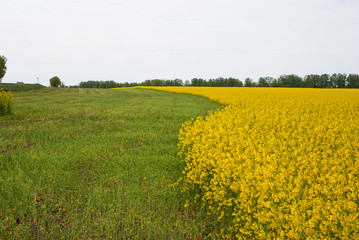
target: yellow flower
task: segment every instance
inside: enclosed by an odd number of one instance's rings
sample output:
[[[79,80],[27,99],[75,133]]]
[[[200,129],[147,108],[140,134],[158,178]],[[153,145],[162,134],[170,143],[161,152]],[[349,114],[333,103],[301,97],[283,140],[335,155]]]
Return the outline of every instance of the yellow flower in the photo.
[[[223,109],[208,114],[205,118],[199,117],[183,124],[179,138],[179,153],[186,165],[178,185],[185,191],[193,193],[192,201],[200,199],[208,210],[208,214],[216,217],[219,222],[225,223],[217,238],[258,239],[328,239],[334,236],[341,239],[359,239],[359,89],[297,89],[275,88],[217,88],[195,87],[150,87],[161,90],[204,96],[223,105]]]
[[[9,91],[5,91],[5,90],[1,88],[0,91],[0,115],[3,115],[11,113],[11,111],[13,100],[13,94]]]

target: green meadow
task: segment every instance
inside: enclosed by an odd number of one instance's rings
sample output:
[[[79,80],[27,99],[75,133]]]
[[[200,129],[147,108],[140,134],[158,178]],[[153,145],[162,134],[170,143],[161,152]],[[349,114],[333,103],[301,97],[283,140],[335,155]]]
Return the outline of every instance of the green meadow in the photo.
[[[65,89],[45,88],[36,91],[14,92],[13,114],[0,117],[0,239],[203,239],[213,230],[215,223],[205,215],[199,206],[184,207],[186,196],[176,188],[172,186],[181,175],[184,165],[177,155],[178,150],[177,145],[179,130],[183,122],[217,109],[219,105],[204,98],[196,96],[141,89]]]

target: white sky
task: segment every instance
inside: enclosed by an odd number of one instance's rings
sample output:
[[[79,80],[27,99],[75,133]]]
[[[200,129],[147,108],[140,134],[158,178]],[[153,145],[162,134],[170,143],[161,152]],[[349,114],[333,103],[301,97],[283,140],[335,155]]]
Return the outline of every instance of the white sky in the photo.
[[[196,77],[206,78],[235,77],[243,81],[247,76],[256,80],[262,76],[278,77],[283,74],[297,74],[301,76],[314,73],[359,73],[359,0],[180,0],[27,0],[0,0],[0,54],[8,58],[7,66],[8,70],[2,82],[15,82],[36,83],[38,77],[42,85],[49,85],[49,79],[56,75],[67,85],[74,85],[86,80],[113,80],[119,82],[141,82],[147,79],[170,79],[179,78],[186,80]]]

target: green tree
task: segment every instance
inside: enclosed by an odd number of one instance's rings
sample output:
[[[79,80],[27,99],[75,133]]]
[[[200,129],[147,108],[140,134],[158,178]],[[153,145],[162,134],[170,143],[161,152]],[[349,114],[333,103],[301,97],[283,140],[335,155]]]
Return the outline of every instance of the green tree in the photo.
[[[289,74],[291,75],[281,75],[278,80],[279,84],[280,82],[281,87],[302,87],[302,82],[303,82],[302,78],[294,74]]]
[[[245,80],[244,87],[254,87],[254,84],[252,79],[250,78],[246,78]]]
[[[200,78],[195,78],[191,79],[191,85],[194,86],[204,86],[205,84],[205,80]]]
[[[233,87],[242,87],[243,85],[243,83],[238,79],[230,77],[229,79],[228,77],[228,85],[226,86]]]
[[[350,88],[359,88],[359,75],[357,74],[349,74],[347,80],[347,86],[345,87]]]
[[[330,76],[327,74],[323,74],[321,75],[320,76],[318,86],[318,88],[326,88],[330,85],[329,84],[330,79],[329,81]]]
[[[6,57],[0,55],[0,82],[1,82],[3,77],[4,77],[5,74],[7,69],[6,65],[7,59]]]
[[[280,82],[281,87],[301,87],[302,85],[303,79],[300,77],[294,74],[290,74],[288,75],[281,75],[278,79],[279,84]]]
[[[151,80],[144,80],[146,81],[141,84],[144,86],[152,86],[152,84]]]
[[[174,86],[183,86],[183,80],[177,78],[173,80],[174,84]]]
[[[270,86],[271,87],[281,87],[281,86],[278,80],[274,78],[273,78],[271,83]]]
[[[320,79],[320,75],[316,74],[309,74],[311,75],[307,75],[304,77],[303,86],[303,87],[308,88],[318,88],[319,86]]]
[[[270,87],[274,81],[275,80],[271,77],[267,77],[269,76],[265,77],[261,77],[259,78],[257,87]]]
[[[329,87],[334,88],[345,88],[346,83],[347,79],[347,75],[346,74],[342,74],[338,73],[339,74],[334,74],[330,76]]]
[[[61,85],[61,81],[59,77],[55,76],[51,78],[50,81],[50,86],[55,87],[59,87]]]

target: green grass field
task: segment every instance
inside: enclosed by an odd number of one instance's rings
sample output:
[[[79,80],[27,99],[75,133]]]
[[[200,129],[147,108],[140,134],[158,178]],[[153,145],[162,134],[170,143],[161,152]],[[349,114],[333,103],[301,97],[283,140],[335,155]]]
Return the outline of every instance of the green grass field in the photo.
[[[216,110],[219,106],[205,98],[187,95],[140,89],[107,90],[89,89],[61,89],[48,88],[35,91],[16,92],[14,96],[14,106],[12,115],[0,117],[0,239],[186,239],[202,239],[210,232],[215,224],[209,219],[205,217],[200,209],[195,207],[188,209],[183,207],[185,198],[179,190],[171,186],[180,177],[184,166],[177,155],[177,138],[182,123],[194,117],[205,114],[210,110]]]

